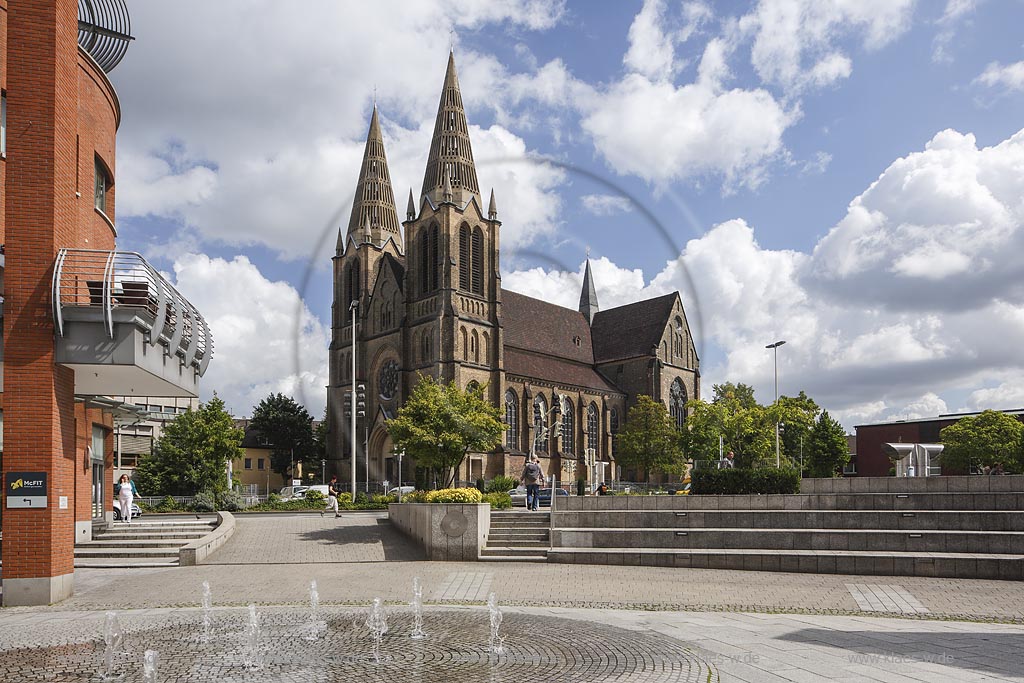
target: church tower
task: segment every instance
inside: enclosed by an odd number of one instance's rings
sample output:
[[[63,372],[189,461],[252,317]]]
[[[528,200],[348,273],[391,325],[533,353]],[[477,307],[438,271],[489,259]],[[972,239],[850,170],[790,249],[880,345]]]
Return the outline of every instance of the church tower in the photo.
[[[412,362],[408,368],[408,381],[414,381],[416,371],[465,388],[472,383],[488,386],[488,397],[498,405],[501,388],[502,346],[500,319],[499,230],[496,203],[492,191],[487,209],[483,207],[453,53],[450,53],[418,206],[410,194],[410,205],[404,225],[408,250],[406,281],[407,320]]]
[[[397,329],[399,322],[393,312],[401,305],[392,292],[386,297],[373,297],[382,264],[387,258],[400,263],[404,258],[404,250],[376,105],[374,104],[349,221],[345,232],[339,231],[333,265],[332,338],[329,355],[328,415],[329,453],[335,460],[350,451],[349,423],[344,414],[345,395],[351,390],[353,319],[356,324],[356,381],[367,383],[370,371],[366,340],[371,334],[379,336],[383,322],[392,322]],[[392,312],[390,321],[387,316],[389,306]]]

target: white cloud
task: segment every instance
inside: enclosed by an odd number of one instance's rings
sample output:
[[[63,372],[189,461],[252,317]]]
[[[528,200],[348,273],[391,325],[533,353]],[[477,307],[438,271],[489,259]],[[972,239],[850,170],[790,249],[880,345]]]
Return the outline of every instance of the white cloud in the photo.
[[[663,30],[665,4],[663,0],[645,0],[642,9],[635,17],[629,29],[629,48],[623,59],[624,64],[631,69],[648,77],[671,76],[674,69],[675,50],[672,37]]]
[[[936,22],[940,29],[933,40],[933,46],[932,61],[941,64],[947,64],[953,62],[953,57],[950,53],[950,45],[955,37],[958,25],[965,17],[974,12],[979,0],[948,0],[942,15]]]
[[[851,202],[847,214],[814,249],[814,263],[809,276],[814,286],[842,298],[895,310],[958,310],[987,305],[994,299],[1024,302],[1024,263],[1005,255],[1024,251],[1024,205],[1019,201],[1024,189],[1024,177],[1019,170],[1024,162],[1024,130],[993,147],[978,148],[974,136],[947,130],[936,134],[923,150],[894,161],[867,190]]]
[[[141,39],[132,45],[129,57],[112,73],[125,115],[119,134],[119,219],[151,215],[174,219],[205,241],[240,246],[265,245],[289,260],[310,256],[320,237],[346,223],[363,148],[371,98],[375,89],[382,116],[389,121],[385,143],[391,156],[393,138],[419,133],[422,125],[432,126],[447,56],[445,49],[421,36],[462,29],[475,30],[487,24],[509,25],[517,30],[546,30],[564,19],[564,3],[541,0],[502,0],[498,2],[431,0],[411,4],[395,0],[347,5],[321,0],[305,3],[302,11],[269,0],[205,2],[190,0],[172,5],[143,3],[133,10],[133,30]],[[516,183],[504,194],[522,196],[533,202],[551,187],[552,171],[510,172]],[[516,135],[493,127],[473,139],[475,147],[508,157],[525,147]],[[400,211],[404,211],[404,187],[420,188],[430,133],[407,174],[393,176]],[[492,96],[492,82],[463,87],[470,107]],[[542,231],[538,226],[551,217],[534,213],[522,237]],[[478,56],[459,51],[459,66],[474,71]],[[188,49],[181,49],[182,36],[188,36]],[[529,186],[535,180],[548,185]]]
[[[981,388],[971,392],[967,402],[967,408],[972,411],[978,411],[988,409],[1015,409],[1024,408],[1024,372],[1018,371],[995,386]]]
[[[1007,92],[1024,91],[1024,61],[1004,65],[997,62],[990,63],[982,73],[973,82],[982,84],[991,88],[1000,88]]]
[[[581,197],[581,203],[585,211],[597,216],[606,216],[629,211],[632,205],[629,199],[621,196],[598,194],[588,194]]]
[[[282,392],[304,403],[311,414],[318,417],[322,414],[326,399],[324,388],[328,382],[327,359],[328,331],[304,304],[296,290],[289,283],[269,281],[244,255],[229,261],[200,254],[186,254],[175,260],[174,269],[176,286],[199,310],[210,326],[214,344],[214,356],[200,385],[205,401],[215,390],[235,416],[247,416],[258,402],[272,392]]]
[[[836,45],[846,35],[856,32],[862,33],[864,49],[879,49],[897,38],[908,29],[915,0],[837,0],[830,2],[815,0],[760,0],[753,11],[740,19],[739,26],[744,33],[754,35],[751,57],[752,64],[764,82],[781,86],[789,91],[799,91],[809,86],[824,87],[849,76],[852,68],[849,59]]]

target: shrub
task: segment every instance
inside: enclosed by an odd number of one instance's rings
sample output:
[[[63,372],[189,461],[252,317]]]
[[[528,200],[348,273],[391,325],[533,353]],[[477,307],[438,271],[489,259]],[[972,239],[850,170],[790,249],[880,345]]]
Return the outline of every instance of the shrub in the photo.
[[[495,477],[486,485],[486,493],[506,493],[510,490],[517,488],[520,480],[510,476],[500,475]]]
[[[500,492],[492,492],[483,495],[482,502],[490,504],[492,509],[500,510],[512,508],[512,501],[510,495],[505,491]]]
[[[482,502],[483,495],[477,488],[453,488],[451,489],[444,489],[428,492],[425,497],[425,502],[430,503],[465,503],[469,504]]]
[[[200,512],[212,512],[216,510],[216,500],[214,494],[209,491],[201,491],[194,496],[192,506],[195,511]]]
[[[308,489],[305,493],[305,499],[311,506],[318,507],[326,504],[326,498],[321,491],[314,489]]]
[[[230,512],[235,512],[244,508],[244,500],[240,493],[233,491],[228,491],[221,494],[219,498],[219,508]]]
[[[337,497],[338,502],[340,506],[349,505],[352,501],[352,497],[351,493],[346,492],[344,493],[340,493]]]
[[[155,507],[155,512],[171,512],[178,511],[183,509],[175,500],[172,496],[168,495]]]
[[[427,491],[417,490],[403,495],[402,500],[403,503],[422,503],[426,502]]]
[[[392,502],[396,502],[398,496],[386,494],[373,494],[370,499],[370,502],[376,504],[382,504],[386,505]]]
[[[485,481],[481,478],[477,478],[475,485],[476,489],[483,493],[485,492]]]
[[[266,503],[273,504],[281,501],[281,496],[277,493],[269,493]]]
[[[692,485],[692,493],[696,495],[749,494],[794,494],[800,492],[800,473],[795,469],[767,467],[751,469],[744,468],[713,470],[697,470],[691,473]]]
[[[369,501],[366,492],[362,491],[357,491],[355,499],[355,503],[358,507],[358,505],[366,505]]]

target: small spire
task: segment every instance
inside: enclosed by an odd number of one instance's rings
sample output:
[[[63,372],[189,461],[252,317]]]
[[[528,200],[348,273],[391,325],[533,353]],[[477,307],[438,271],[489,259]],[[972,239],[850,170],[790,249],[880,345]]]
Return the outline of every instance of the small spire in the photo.
[[[339,254],[343,253],[345,244],[344,236],[340,226],[338,230],[338,235],[336,245],[336,253]]]
[[[488,210],[488,220],[497,220],[497,212],[495,196],[493,186],[491,189]]]
[[[579,305],[579,310],[587,319],[591,325],[595,316],[599,311],[599,306],[590,266],[589,251],[588,249],[584,278]]]
[[[371,242],[371,224],[369,214],[367,214],[361,232],[362,240],[365,244]]]
[[[444,177],[444,181],[442,189],[442,197],[445,202],[453,202],[453,194],[450,171],[446,171]]]
[[[413,194],[412,188],[410,188],[407,209],[407,220],[411,221],[415,219],[416,211],[416,207]]]

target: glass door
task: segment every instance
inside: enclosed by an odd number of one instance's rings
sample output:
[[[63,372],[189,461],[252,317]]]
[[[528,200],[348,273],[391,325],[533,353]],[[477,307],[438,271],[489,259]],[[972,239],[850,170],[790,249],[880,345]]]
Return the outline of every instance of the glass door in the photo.
[[[94,425],[92,432],[91,459],[92,471],[92,518],[96,519],[104,517],[105,502],[107,498],[106,489],[106,480],[104,456],[105,452],[105,429]]]

